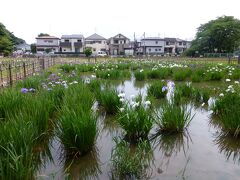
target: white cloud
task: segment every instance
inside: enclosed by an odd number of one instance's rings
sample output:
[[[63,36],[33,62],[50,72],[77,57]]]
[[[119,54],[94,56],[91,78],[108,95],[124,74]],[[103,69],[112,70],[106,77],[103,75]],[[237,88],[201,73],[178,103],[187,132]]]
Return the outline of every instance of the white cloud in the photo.
[[[42,32],[51,34],[59,37],[63,34],[82,34],[86,37],[96,32],[105,37],[108,38],[118,33],[122,33],[130,38],[133,38],[134,31],[139,39],[146,31],[146,36],[177,37],[184,39],[191,39],[195,37],[196,29],[201,24],[205,23],[210,20],[223,15],[231,15],[240,20],[240,14],[238,8],[238,0],[231,0],[227,1],[223,0],[214,1],[208,0],[173,0],[169,1],[157,0],[70,0],[67,1],[63,0],[7,0],[1,2],[0,21],[11,31],[17,36],[23,38],[29,43],[35,42],[35,37]]]

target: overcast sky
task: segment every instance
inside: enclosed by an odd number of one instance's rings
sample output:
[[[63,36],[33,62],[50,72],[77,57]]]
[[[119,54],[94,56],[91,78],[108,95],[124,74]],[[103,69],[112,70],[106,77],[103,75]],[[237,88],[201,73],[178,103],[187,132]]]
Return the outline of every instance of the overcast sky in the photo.
[[[34,43],[36,36],[40,33],[48,33],[51,35],[59,37],[64,34],[82,34],[86,37],[94,33],[101,35],[108,38],[120,33],[132,39],[135,32],[137,38],[142,38],[144,31],[147,37],[151,36],[158,37],[176,37],[189,40],[195,38],[196,28],[202,24],[223,15],[230,15],[240,19],[240,0],[149,0],[1,0],[0,5],[0,21],[5,25],[7,29],[14,33],[18,37],[22,38],[29,43]]]

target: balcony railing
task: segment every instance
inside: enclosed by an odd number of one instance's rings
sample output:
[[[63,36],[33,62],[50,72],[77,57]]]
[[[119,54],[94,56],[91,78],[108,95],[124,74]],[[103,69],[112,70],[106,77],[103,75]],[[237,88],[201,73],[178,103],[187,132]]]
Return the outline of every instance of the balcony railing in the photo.
[[[75,48],[81,48],[82,46],[82,42],[75,42],[74,44]]]
[[[60,47],[71,47],[71,43],[69,42],[60,42]]]

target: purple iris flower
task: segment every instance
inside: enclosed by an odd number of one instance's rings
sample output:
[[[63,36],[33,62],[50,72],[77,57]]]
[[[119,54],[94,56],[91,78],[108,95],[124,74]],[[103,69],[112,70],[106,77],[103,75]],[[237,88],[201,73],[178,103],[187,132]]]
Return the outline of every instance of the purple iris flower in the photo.
[[[162,92],[165,92],[167,89],[167,87],[165,86],[162,87]]]
[[[22,87],[21,92],[25,94],[26,92],[27,94],[28,90],[27,88],[23,88]]]

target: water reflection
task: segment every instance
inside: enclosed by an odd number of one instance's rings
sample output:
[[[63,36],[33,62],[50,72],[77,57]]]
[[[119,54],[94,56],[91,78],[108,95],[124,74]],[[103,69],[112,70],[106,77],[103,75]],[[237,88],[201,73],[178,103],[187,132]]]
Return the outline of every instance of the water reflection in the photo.
[[[222,132],[217,134],[214,140],[215,145],[217,145],[219,149],[219,152],[224,154],[227,160],[232,159],[235,164],[237,162],[239,165],[240,161],[240,143],[239,139],[236,138],[226,133]]]
[[[77,159],[67,159],[65,162],[64,169],[65,167],[65,173],[69,175],[67,176],[74,180],[85,179],[98,179],[98,175],[101,173],[99,160],[98,156],[98,152],[96,149],[92,151],[84,156]]]
[[[111,171],[109,175],[110,180],[111,179],[125,179],[129,180],[136,179],[150,179],[152,174],[152,172],[150,168],[149,168],[151,163],[153,160],[153,151],[149,142],[150,141],[142,141],[137,144],[133,144],[129,143],[124,140],[117,138],[114,139],[116,145],[112,152],[111,159]]]
[[[164,133],[157,135],[153,141],[154,146],[156,150],[158,149],[161,154],[161,161],[160,168],[158,169],[163,169],[161,166],[165,166],[167,168],[170,162],[171,157],[176,156],[177,156],[178,153],[183,152],[186,157],[186,153],[189,148],[189,142],[192,142],[191,138],[187,130],[186,132],[173,134]]]

